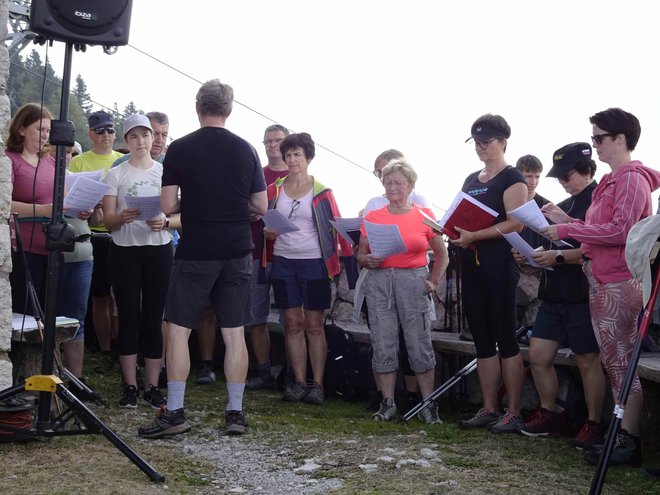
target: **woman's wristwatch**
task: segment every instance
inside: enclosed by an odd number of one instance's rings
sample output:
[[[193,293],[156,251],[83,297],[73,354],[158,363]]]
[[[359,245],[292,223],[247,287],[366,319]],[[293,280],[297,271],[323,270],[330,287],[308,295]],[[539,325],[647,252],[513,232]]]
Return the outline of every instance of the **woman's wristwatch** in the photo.
[[[558,264],[562,264],[565,262],[565,258],[563,255],[561,250],[556,250],[555,262]]]

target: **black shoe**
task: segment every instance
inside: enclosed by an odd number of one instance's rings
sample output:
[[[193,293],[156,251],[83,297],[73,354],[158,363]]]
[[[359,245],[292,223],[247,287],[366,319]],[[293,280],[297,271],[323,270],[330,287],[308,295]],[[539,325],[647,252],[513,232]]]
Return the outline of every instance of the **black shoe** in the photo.
[[[232,410],[225,412],[226,427],[225,430],[226,434],[231,435],[242,435],[245,431],[247,424],[244,413],[243,411],[236,411]]]
[[[168,411],[164,406],[156,413],[156,417],[153,422],[138,429],[138,436],[145,438],[157,438],[184,433],[190,431],[190,426],[185,417],[185,412],[183,408],[173,411]]]
[[[247,381],[246,383],[246,387],[248,390],[271,389],[275,388],[275,380],[272,375],[268,374],[269,375],[260,375]]]
[[[123,394],[119,401],[119,408],[135,409],[137,408],[138,396],[138,390],[134,385],[129,385],[124,388]]]
[[[149,386],[143,393],[143,402],[147,405],[155,409],[160,409],[161,407],[166,405],[166,401],[158,388],[153,386]]]
[[[641,440],[639,436],[629,434],[627,431],[622,429],[617,435],[614,446],[609,461],[610,465],[628,465],[638,467],[642,465]],[[595,465],[599,464],[601,455],[604,449],[587,450],[584,451],[584,458],[590,463]]]

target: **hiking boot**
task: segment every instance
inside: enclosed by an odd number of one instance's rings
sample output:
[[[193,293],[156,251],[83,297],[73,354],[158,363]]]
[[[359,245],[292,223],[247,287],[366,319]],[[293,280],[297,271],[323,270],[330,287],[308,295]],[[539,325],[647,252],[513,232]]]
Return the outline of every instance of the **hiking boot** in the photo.
[[[149,424],[142,427],[138,428],[138,436],[145,438],[158,438],[166,436],[184,433],[190,431],[190,426],[185,417],[185,412],[183,408],[173,411],[169,411],[163,406],[156,414],[156,418]]]
[[[168,380],[166,366],[162,366],[160,371],[158,381],[158,388],[162,389],[166,389]]]
[[[204,366],[201,370],[196,381],[197,384],[202,385],[209,385],[215,383],[216,379],[216,375],[209,366]]]
[[[459,421],[459,427],[463,429],[471,429],[485,427],[497,422],[499,420],[500,414],[496,412],[487,411],[482,407],[473,417],[467,420],[463,420]]]
[[[622,429],[617,435],[609,462],[612,465],[628,465],[638,467],[642,465],[641,440],[639,436],[631,435],[627,431]],[[590,463],[595,465],[599,464],[601,454],[604,449],[587,450],[584,451],[584,458]]]
[[[381,403],[379,408],[377,412],[372,415],[372,419],[375,421],[389,421],[396,414],[397,410],[395,402],[391,399],[384,399]]]
[[[124,388],[123,394],[119,401],[119,407],[127,409],[136,409],[138,401],[138,390],[136,386],[130,385]]]
[[[238,411],[232,410],[225,412],[225,416],[226,424],[225,433],[229,435],[240,435],[244,433],[247,426],[244,413],[243,411]]]
[[[520,429],[520,433],[532,437],[545,437],[549,436],[556,437],[560,435],[560,428],[559,415],[544,408],[540,408],[535,411],[529,420],[521,425]]]
[[[296,382],[289,385],[285,388],[283,395],[283,400],[290,402],[299,402],[304,399],[308,392],[308,390],[305,384],[300,382]]]
[[[431,402],[423,408],[416,414],[419,420],[426,424],[442,424],[442,420],[439,418],[438,411],[438,407],[436,402]]]
[[[498,421],[488,427],[489,431],[494,434],[515,433],[519,433],[520,427],[523,422],[522,417],[518,414],[514,414],[505,409],[505,414],[500,417]]]
[[[322,405],[324,401],[324,391],[322,386],[314,382],[307,390],[307,395],[301,400],[304,402],[309,404]]]
[[[160,409],[161,407],[166,405],[166,401],[158,387],[150,386],[143,392],[143,402],[147,405],[155,409]]]
[[[587,420],[579,431],[576,437],[571,439],[567,443],[571,446],[581,450],[595,450],[599,445],[602,449],[604,438],[602,428],[600,424],[589,420]]]
[[[275,387],[275,380],[272,375],[268,374],[269,375],[260,375],[251,379],[246,382],[246,388],[249,390],[272,389]]]

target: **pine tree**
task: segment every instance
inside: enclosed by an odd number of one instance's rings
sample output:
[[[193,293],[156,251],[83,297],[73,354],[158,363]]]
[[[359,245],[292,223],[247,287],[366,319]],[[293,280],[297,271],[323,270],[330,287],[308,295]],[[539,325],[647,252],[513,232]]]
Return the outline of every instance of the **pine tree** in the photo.
[[[87,118],[91,114],[92,108],[91,96],[89,95],[87,87],[81,75],[79,73],[76,78],[73,93],[77,101],[84,113]]]

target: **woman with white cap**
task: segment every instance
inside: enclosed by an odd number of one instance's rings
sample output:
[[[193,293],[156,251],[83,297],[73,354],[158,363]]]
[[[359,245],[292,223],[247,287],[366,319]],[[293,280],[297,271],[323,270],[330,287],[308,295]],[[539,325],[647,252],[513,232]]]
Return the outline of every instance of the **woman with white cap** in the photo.
[[[149,119],[142,114],[134,114],[126,118],[123,125],[125,142],[131,153],[131,158],[108,172],[103,181],[110,187],[103,200],[104,223],[112,233],[112,242],[109,254],[109,268],[117,307],[119,324],[118,343],[120,362],[125,388],[118,405],[123,408],[137,408],[138,392],[135,372],[139,347],[144,358],[146,374],[146,386],[143,397],[145,403],[155,408],[161,407],[165,402],[157,386],[162,356],[162,340],[161,325],[172,260],[171,236],[167,230],[168,221],[162,211],[146,219],[139,209],[127,205],[127,197],[159,197],[161,193],[162,165],[151,158],[150,151],[153,139],[153,132]]]

